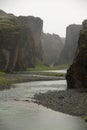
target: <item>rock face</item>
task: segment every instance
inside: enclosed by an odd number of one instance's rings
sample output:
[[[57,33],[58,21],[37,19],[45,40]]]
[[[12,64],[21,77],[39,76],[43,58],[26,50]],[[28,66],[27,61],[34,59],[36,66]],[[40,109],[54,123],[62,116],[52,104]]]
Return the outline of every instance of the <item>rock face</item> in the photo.
[[[18,70],[24,70],[28,67],[33,67],[37,58],[42,59],[42,54],[38,51],[42,49],[40,40],[42,27],[43,23],[41,19],[40,18],[36,18],[32,16],[25,17],[19,16],[21,17],[17,17],[12,14],[8,14],[1,10],[0,11],[0,70],[7,71],[5,72],[10,72]],[[39,46],[40,44],[40,48]]]
[[[65,37],[61,37],[62,43],[65,44]]]
[[[43,22],[40,18],[36,17],[36,18],[32,16],[26,16],[28,17],[20,16],[19,15],[18,19],[17,19],[19,24],[29,27],[32,33],[33,38],[35,43],[35,47],[36,57],[40,60],[44,59],[42,57],[42,52],[41,39],[41,35],[43,24]]]
[[[80,35],[78,43],[77,53],[74,59],[73,63],[68,70],[67,73],[66,77],[68,85],[68,88],[86,88],[87,90],[87,21],[86,19],[83,23],[83,25]]]
[[[41,37],[41,41],[43,50],[43,60],[45,64],[50,65],[54,65],[54,64],[58,58],[58,56],[59,56],[61,51],[63,47],[63,44],[61,39],[58,35],[54,34],[52,34],[46,33],[48,34],[42,33]]]
[[[61,64],[67,64],[72,63],[73,60],[75,55],[78,41],[79,37],[79,34],[81,29],[81,25],[77,25],[74,24],[70,25],[69,25],[66,30],[66,38],[64,47],[56,64],[56,65]]]

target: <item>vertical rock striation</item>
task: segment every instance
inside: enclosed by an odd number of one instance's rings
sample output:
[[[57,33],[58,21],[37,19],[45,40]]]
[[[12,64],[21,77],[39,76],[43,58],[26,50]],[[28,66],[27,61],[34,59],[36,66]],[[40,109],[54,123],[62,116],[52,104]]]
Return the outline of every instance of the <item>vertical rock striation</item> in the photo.
[[[0,11],[0,70],[7,71],[5,72],[10,72],[17,71],[26,70],[27,67],[34,67],[35,65],[36,60],[38,57],[41,61],[42,57],[42,55],[41,48],[42,50],[41,43],[41,34],[43,23],[43,22],[40,18],[36,18],[32,16],[25,17],[23,16],[17,17],[12,14],[8,14],[5,12],[1,10]]]
[[[19,16],[17,20],[18,20],[18,23],[27,27],[30,28],[30,29],[32,33],[33,38],[35,43],[35,47],[36,57],[40,60],[44,59],[42,57],[43,54],[42,53],[41,37],[41,34],[43,25],[43,21],[38,17],[29,16],[25,17],[23,16]]]
[[[63,47],[63,44],[61,39],[58,35],[54,34],[48,34],[50,33],[45,34],[47,33],[42,33],[41,37],[41,41],[43,50],[43,60],[45,64],[50,65],[55,65],[53,64],[57,61],[58,57],[59,56],[61,51]]]
[[[56,62],[57,66],[59,64],[67,64],[72,63],[73,60],[75,55],[78,41],[79,37],[79,34],[81,29],[81,25],[77,25],[74,24],[70,25],[69,25],[66,30],[66,38],[64,47],[61,53],[57,63]]]
[[[66,77],[68,86],[68,88],[86,88],[87,90],[87,20],[85,20],[82,25],[83,25],[82,28],[79,38],[77,52],[73,62],[69,69],[68,69]]]

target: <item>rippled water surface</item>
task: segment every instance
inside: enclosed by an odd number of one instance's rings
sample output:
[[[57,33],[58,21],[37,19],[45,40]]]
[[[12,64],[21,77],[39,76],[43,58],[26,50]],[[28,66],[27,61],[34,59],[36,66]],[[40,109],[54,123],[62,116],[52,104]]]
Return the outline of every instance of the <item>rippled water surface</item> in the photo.
[[[16,88],[12,88],[9,90],[7,90],[0,92],[0,130],[87,130],[87,123],[84,122],[81,118],[68,115],[58,112],[56,112],[50,109],[48,109],[42,106],[31,102],[31,97],[33,97],[35,93],[44,92],[48,91],[49,90],[62,90],[66,89],[66,82],[65,80],[62,80],[58,81],[41,81],[18,84],[15,84]]]

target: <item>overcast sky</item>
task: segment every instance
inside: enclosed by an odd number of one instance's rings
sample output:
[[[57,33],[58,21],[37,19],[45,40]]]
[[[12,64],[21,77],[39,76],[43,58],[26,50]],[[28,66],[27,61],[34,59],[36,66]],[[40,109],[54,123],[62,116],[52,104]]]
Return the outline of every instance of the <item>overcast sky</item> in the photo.
[[[37,16],[42,18],[44,22],[44,28],[43,26],[44,32],[53,33],[59,34],[61,36],[65,36],[66,25],[67,27],[70,24],[81,24],[84,19],[87,19],[87,0],[0,0],[0,9],[1,9],[9,13],[13,13],[18,16],[19,15],[32,15],[37,17]]]

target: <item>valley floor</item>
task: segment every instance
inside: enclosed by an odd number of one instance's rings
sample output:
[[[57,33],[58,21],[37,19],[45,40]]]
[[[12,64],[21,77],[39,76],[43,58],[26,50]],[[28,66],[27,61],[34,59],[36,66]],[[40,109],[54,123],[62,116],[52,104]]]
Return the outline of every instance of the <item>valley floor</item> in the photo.
[[[85,91],[81,89],[78,90],[74,89],[76,90],[72,89],[74,90],[57,91],[49,91],[46,93],[41,93],[37,95],[37,93],[34,97],[35,101],[35,103],[40,104],[48,108],[50,108],[56,111],[63,112],[63,113],[72,115],[84,117],[87,113],[87,90]],[[63,77],[51,76],[37,75],[33,75],[28,73],[24,73],[20,74],[21,73],[17,74],[5,74],[5,75],[0,77],[1,79],[0,90],[12,88],[10,87],[14,87],[11,85],[15,83],[20,83],[32,81],[36,81],[53,80],[62,80],[66,79]],[[10,83],[9,81],[10,79]],[[3,84],[2,82],[3,80]]]
[[[41,75],[36,75],[32,73],[27,72],[29,73],[25,72],[25,73],[21,73],[11,74],[5,74],[1,76],[0,77],[0,90],[9,89],[14,86],[11,84],[20,83],[28,82],[35,81],[42,81],[46,80],[44,81],[53,80],[63,80],[66,78],[63,76],[60,77],[60,73],[59,76],[55,76],[51,75],[53,76],[49,75],[51,76]]]

